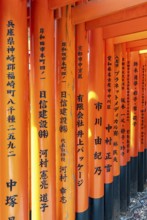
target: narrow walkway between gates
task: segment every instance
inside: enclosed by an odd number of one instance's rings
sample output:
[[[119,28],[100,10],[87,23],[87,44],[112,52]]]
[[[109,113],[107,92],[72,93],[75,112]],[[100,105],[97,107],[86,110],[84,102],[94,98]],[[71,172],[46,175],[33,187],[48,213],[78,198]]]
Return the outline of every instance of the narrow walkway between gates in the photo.
[[[125,216],[121,216],[120,220],[146,220],[147,218],[147,183],[145,189],[143,192],[138,192],[136,197],[135,198],[131,198],[130,203],[130,205],[128,211]]]

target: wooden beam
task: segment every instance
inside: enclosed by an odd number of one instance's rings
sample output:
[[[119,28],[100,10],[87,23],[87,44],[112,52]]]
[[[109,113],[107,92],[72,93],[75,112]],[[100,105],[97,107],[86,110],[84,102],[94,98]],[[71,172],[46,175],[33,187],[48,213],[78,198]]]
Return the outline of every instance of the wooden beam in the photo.
[[[118,37],[113,38],[114,45],[115,44],[117,44],[127,42],[135,41],[136,40],[147,39],[147,31],[143,31],[145,32],[142,32],[131,34]]]
[[[126,43],[126,47],[129,48],[133,48],[142,47],[146,47],[147,49],[147,39],[143,39],[141,40],[134,41],[128,42]]]
[[[123,22],[116,24],[104,27],[103,31],[104,35],[104,39],[111,38],[124,35],[140,32],[145,31],[147,30],[147,17],[143,17],[141,18],[140,18],[124,22]]]
[[[72,10],[72,20],[73,24],[78,24],[84,22],[85,22],[98,18],[114,13],[118,11],[144,3],[146,3],[146,0],[121,0],[115,1],[117,0],[93,0],[91,1],[81,5],[75,6]]]
[[[142,46],[138,47],[130,48],[130,52],[134,51],[147,50],[147,46]]]
[[[67,5],[72,4],[79,1],[80,0],[49,0],[49,8],[52,9],[56,9]]]
[[[99,18],[86,22],[86,29],[88,30],[97,28],[102,27],[109,25],[116,24],[114,23],[119,23],[125,21],[138,18],[145,16],[147,16],[147,3],[145,3],[125,9],[122,10],[106,16]]]

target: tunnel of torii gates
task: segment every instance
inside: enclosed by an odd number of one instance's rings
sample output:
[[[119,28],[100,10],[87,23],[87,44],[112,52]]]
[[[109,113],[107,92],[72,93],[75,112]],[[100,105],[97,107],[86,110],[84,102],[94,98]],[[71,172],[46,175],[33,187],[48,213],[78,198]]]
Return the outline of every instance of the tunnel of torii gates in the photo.
[[[83,0],[34,0],[27,2],[27,0],[0,0],[0,147],[0,220],[7,220],[118,220],[121,214],[126,213],[131,197],[144,190],[147,174],[147,66],[147,17],[147,0],[93,0],[89,1]]]

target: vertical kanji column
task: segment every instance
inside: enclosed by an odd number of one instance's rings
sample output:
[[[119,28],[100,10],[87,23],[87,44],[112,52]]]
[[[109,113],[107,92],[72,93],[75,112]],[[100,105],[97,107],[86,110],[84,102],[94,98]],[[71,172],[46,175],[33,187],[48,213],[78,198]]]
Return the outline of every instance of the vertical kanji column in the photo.
[[[144,183],[146,183],[147,175],[147,54],[144,54],[145,58],[145,71],[144,69],[145,73],[145,79],[144,77],[145,88],[145,92],[144,90],[145,96],[145,142],[144,157]]]
[[[138,187],[138,140],[137,142],[138,136],[138,126],[137,126],[139,122],[138,119],[138,110],[139,106],[138,105],[139,87],[139,56],[138,52],[131,52],[131,59],[130,86],[131,84],[130,97],[131,106],[130,113],[130,125],[131,129],[130,134],[130,147],[131,165],[131,191],[132,195],[135,195],[137,193]]]
[[[139,57],[139,94],[138,100],[139,98],[138,105],[138,125],[138,172],[138,191],[141,192],[144,190],[144,153],[145,145],[144,140],[145,132],[144,134],[145,124],[145,96],[144,92],[145,86],[144,88],[145,82],[145,59],[144,54],[140,54]]]
[[[28,178],[28,148],[29,118],[29,96],[28,87],[29,83],[28,76],[28,53],[27,44],[28,40],[27,31],[27,1],[13,0],[15,1],[7,0],[0,0],[0,25],[1,29],[0,42],[0,71],[1,75],[0,86],[1,101],[0,114],[0,143],[1,149],[0,154],[1,168],[0,189],[1,187],[0,200],[0,219],[13,220],[19,219],[24,220],[29,220]]]
[[[76,30],[76,159],[77,157],[76,169],[76,219],[79,220],[81,219],[88,220],[88,205],[89,207],[88,198],[88,34],[86,30],[85,29],[85,23],[77,25]]]
[[[104,73],[105,73],[104,57],[105,53],[103,35],[102,29],[97,29],[90,32],[89,43],[90,47],[89,72],[89,90],[88,94],[89,104],[89,112],[88,116],[89,126],[89,198],[89,215],[91,220],[99,219],[104,220],[104,148],[105,144],[104,137],[105,115],[104,117],[105,105],[105,80],[104,82],[105,77]]]
[[[130,67],[130,51],[131,50],[127,49],[127,77],[126,82],[127,80],[126,85],[127,85],[126,94],[126,98],[127,116],[126,120],[127,134],[126,139],[127,137],[127,205],[129,205],[130,201],[130,177],[131,179],[130,175],[131,173],[130,152],[130,105],[131,107],[130,102],[130,76],[131,72]]]
[[[121,74],[122,78],[121,85],[121,90],[122,90],[120,102],[120,209],[121,213],[125,213],[127,210],[127,57],[126,44],[124,43],[121,45],[122,49],[122,57],[121,61],[122,69]]]
[[[121,86],[122,74],[121,76],[122,70],[122,61],[121,63],[122,55],[122,49],[120,44],[116,45],[114,45],[114,114],[113,133],[113,163],[114,187],[114,217],[115,219],[119,219],[120,213],[120,148],[121,150],[120,141],[121,130],[120,119],[120,110],[121,90]]]
[[[75,38],[74,27],[71,23],[71,5],[64,7],[61,11],[61,18],[57,22],[57,40],[56,38],[57,49],[56,53],[57,57],[57,63],[56,86],[56,170],[56,179],[57,183],[56,186],[57,192],[56,196],[57,202],[57,215],[56,220],[65,220],[67,217],[71,220],[75,220],[75,164],[75,154],[76,150],[75,143],[76,134],[75,129]],[[80,126],[83,122],[81,117],[79,117],[78,124]]]
[[[55,165],[55,101],[55,90],[54,86],[55,82],[54,59],[54,22],[53,11],[49,10],[48,4],[48,0],[40,1],[42,0],[33,0],[31,3],[31,71],[30,75],[31,85],[30,83],[31,91],[31,156],[32,162],[31,166],[32,174],[32,219],[44,219],[44,220],[48,219],[53,220],[56,218],[55,213],[55,198],[56,194],[55,179],[56,172]]]
[[[106,102],[105,114],[105,163],[104,168],[105,172],[105,214],[104,212],[105,218],[105,220],[112,220],[113,218],[113,159],[115,156],[115,152],[113,152],[113,133],[114,113],[114,52],[113,39],[109,39],[107,40],[106,41],[106,56],[105,60],[106,64],[105,73],[105,91],[106,89],[105,96],[105,104]]]

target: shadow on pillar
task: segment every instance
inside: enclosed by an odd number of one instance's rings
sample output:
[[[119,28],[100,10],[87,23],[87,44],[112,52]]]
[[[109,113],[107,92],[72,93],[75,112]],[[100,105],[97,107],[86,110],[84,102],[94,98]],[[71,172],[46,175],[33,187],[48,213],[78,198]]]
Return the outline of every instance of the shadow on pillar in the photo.
[[[119,176],[115,176],[114,178],[113,187],[113,214],[114,218],[112,219],[117,220],[121,219],[120,218],[120,174]]]
[[[89,210],[85,210],[87,211],[80,213],[76,213],[76,220],[89,220]]]
[[[127,211],[127,166],[121,166],[120,169],[120,209],[121,215],[125,215],[125,214]]]
[[[144,161],[144,152],[139,152],[138,155],[138,190],[139,192],[143,192],[144,188],[144,164],[145,166]]]
[[[104,220],[104,198],[97,199],[89,198],[89,216],[88,220]],[[77,219],[80,220],[85,220],[84,218],[82,219]]]
[[[132,197],[135,197],[137,195],[138,187],[138,157],[131,157],[131,178],[130,189],[130,193]]]
[[[113,183],[109,183],[111,184],[105,184],[105,189],[104,204],[104,220],[114,220],[113,215]]]
[[[144,183],[146,183],[147,177],[147,149],[145,149],[144,152]]]
[[[127,164],[127,206],[131,205],[130,204],[130,191],[131,177],[131,164],[130,160]]]

